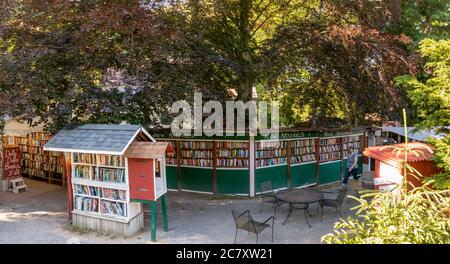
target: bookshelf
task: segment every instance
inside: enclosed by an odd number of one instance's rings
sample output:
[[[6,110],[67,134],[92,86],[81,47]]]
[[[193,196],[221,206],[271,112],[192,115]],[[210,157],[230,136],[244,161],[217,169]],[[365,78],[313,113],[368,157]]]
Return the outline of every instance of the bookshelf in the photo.
[[[312,139],[294,140],[293,140],[289,142],[290,146],[290,164],[292,165],[305,163],[314,162],[316,161],[316,150],[315,139],[310,138]]]
[[[344,157],[347,157],[348,151],[347,153],[348,148],[353,148],[355,154],[360,155],[362,154],[361,137],[362,136],[356,135],[351,135],[353,136],[348,136],[343,138],[343,143]]]
[[[322,162],[332,161],[341,159],[341,139],[339,138],[321,138],[320,140],[319,153],[319,161]]]
[[[287,162],[287,152],[286,141],[259,141],[255,143],[255,151],[256,167],[265,167],[286,164]]]
[[[208,167],[213,168],[213,161],[214,145],[213,141],[181,141],[180,144],[180,166],[204,167]]]
[[[216,141],[216,160],[218,168],[248,168],[249,164],[249,150],[250,146],[247,140],[242,142],[236,141]]]
[[[32,132],[25,136],[19,137],[18,143],[21,153],[21,161],[22,173],[30,178],[34,178],[48,181],[48,183],[56,183],[61,185],[65,185],[65,181],[64,164],[62,154],[57,152],[44,151],[43,147],[51,137],[51,133],[39,132]]]
[[[123,156],[85,153],[72,153],[72,181],[74,208],[74,213],[102,218],[127,221],[140,213],[140,205],[135,203],[130,202],[129,189],[129,185],[127,177],[127,163]]]

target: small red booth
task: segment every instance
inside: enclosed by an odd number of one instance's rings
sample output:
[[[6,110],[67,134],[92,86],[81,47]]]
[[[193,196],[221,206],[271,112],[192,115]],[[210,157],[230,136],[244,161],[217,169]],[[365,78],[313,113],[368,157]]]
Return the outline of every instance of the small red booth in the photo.
[[[404,152],[394,153],[394,147],[404,147],[404,144],[397,144],[390,146],[382,146],[366,148],[363,154],[375,160],[375,168],[374,183],[375,189],[384,190],[390,190],[403,180],[403,174]],[[433,152],[433,147],[428,144],[417,142],[407,144],[412,148],[421,152],[418,156],[413,153],[409,153],[407,159],[407,163],[415,169],[421,174],[421,178],[417,178],[411,175],[407,175],[407,180],[410,184],[408,184],[408,189],[412,189],[411,183],[413,186],[421,186],[423,178],[426,177],[431,176],[439,172],[439,170],[432,159],[434,157]]]

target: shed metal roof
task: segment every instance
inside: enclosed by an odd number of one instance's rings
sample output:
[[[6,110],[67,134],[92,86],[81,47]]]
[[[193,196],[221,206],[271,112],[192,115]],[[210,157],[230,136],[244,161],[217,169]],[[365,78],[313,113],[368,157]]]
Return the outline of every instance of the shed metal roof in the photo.
[[[437,129],[433,129],[425,130],[424,129],[420,130],[415,127],[407,127],[408,136],[411,140],[415,140],[419,141],[426,142],[428,138],[443,139],[446,135],[447,134],[437,132]],[[403,136],[405,136],[405,132],[403,127],[390,127],[386,126],[381,128],[383,129],[381,130],[397,134]],[[450,129],[450,126],[446,128]]]
[[[404,157],[405,153],[403,151],[395,152],[394,151],[395,148],[401,148],[405,146],[405,144],[395,144],[397,145],[382,146],[378,146],[366,148],[363,152],[365,156],[379,160],[386,163],[395,164],[400,166],[403,162]],[[415,142],[411,143],[408,143],[408,146],[417,152],[415,154],[412,152],[408,153],[407,159],[408,163],[413,162],[423,161],[427,161],[431,160],[434,156],[434,147],[428,144],[420,142]]]
[[[98,153],[104,154],[123,155],[126,149],[136,137],[141,133],[145,134],[148,141],[155,141],[147,131],[141,125],[116,125],[94,124],[89,124],[87,125],[82,125],[72,129],[63,129],[58,133],[49,141],[45,144],[44,149],[48,151],[71,152]]]

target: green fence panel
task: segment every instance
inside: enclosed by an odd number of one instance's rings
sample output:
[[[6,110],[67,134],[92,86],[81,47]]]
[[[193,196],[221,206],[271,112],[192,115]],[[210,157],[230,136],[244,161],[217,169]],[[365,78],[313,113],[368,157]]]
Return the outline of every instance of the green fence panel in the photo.
[[[363,172],[363,157],[361,156],[359,157],[358,158],[358,163],[357,161],[358,165],[358,175],[361,175]]]
[[[249,194],[249,169],[235,169],[231,170],[227,169],[217,169],[216,172],[217,188],[217,192],[223,194]]]
[[[267,181],[271,181],[275,189],[288,187],[287,186],[287,165],[282,165],[278,166],[268,167],[256,169],[255,182],[255,188],[257,193],[260,192],[260,184],[263,182]]]
[[[339,160],[335,162],[331,162],[319,165],[319,184],[323,184],[336,182],[341,181],[341,160]]]
[[[167,188],[170,189],[174,189],[178,190],[178,170],[176,166],[166,166],[166,170]]]
[[[316,163],[309,163],[307,164],[291,166],[291,187],[297,187],[305,185],[312,184],[316,183]]]
[[[206,192],[213,192],[214,179],[213,178],[213,168],[199,168],[185,167],[181,167],[181,185],[182,189],[186,190]]]

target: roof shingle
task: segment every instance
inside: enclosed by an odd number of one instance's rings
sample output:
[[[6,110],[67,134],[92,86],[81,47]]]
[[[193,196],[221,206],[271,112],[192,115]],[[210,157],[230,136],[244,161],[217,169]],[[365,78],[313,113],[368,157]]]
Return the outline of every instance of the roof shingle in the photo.
[[[63,129],[44,145],[44,150],[59,151],[78,151],[93,152],[98,151],[105,152],[109,152],[113,154],[123,154],[125,148],[138,132],[145,130],[139,125],[107,125],[90,124],[77,127],[73,129]]]

